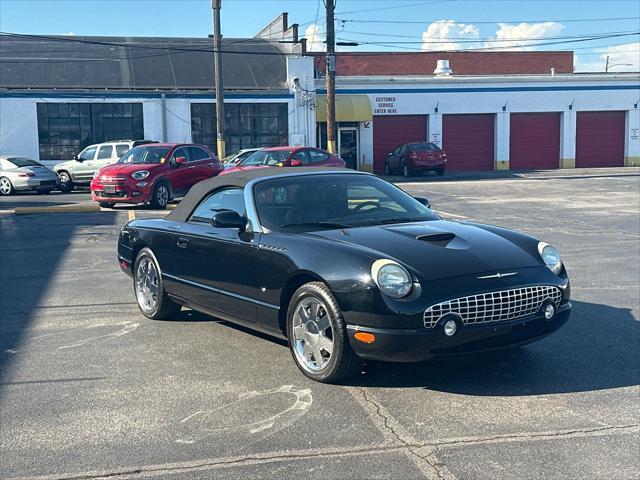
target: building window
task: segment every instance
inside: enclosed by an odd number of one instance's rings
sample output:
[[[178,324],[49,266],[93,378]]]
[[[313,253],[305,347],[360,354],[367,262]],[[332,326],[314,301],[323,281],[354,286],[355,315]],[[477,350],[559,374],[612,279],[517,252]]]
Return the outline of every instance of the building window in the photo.
[[[229,104],[225,103],[225,113],[226,127],[225,131],[226,153],[230,154],[246,148],[286,145],[288,141],[288,105],[284,103],[235,103]],[[212,103],[191,103],[191,121],[193,142],[209,146],[213,151],[217,151],[216,140],[216,106]]]
[[[144,139],[143,112],[142,103],[37,103],[37,109],[40,159],[49,160],[63,160],[70,159],[88,145],[112,140],[125,139]]]

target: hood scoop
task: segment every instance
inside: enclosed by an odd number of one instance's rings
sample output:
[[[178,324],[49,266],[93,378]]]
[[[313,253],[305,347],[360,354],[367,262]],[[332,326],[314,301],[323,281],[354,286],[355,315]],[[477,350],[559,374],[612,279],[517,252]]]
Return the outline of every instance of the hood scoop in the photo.
[[[456,238],[455,234],[448,232],[435,232],[433,233],[423,234],[415,236],[416,240],[428,242],[437,246],[445,247],[446,248],[452,240]]]

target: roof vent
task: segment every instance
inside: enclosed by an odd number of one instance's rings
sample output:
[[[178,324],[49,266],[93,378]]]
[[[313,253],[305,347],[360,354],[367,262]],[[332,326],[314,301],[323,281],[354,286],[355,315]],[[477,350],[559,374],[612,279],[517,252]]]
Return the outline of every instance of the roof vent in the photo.
[[[449,65],[449,60],[439,60],[438,59],[436,68],[433,73],[437,76],[449,76],[453,74],[452,70]]]

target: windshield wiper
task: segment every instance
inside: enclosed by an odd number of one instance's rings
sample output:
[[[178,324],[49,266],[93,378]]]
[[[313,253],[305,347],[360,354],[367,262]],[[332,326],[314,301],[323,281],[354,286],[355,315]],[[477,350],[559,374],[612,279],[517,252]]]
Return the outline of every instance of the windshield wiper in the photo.
[[[317,226],[331,228],[336,228],[340,229],[345,228],[352,228],[352,225],[345,224],[341,223],[320,221],[318,222],[307,222],[297,223],[283,224],[279,226],[282,228],[303,227],[312,226]]]
[[[428,219],[405,217],[393,217],[395,218],[381,219],[376,220],[363,224],[368,226],[375,225],[391,224],[398,223],[406,223],[429,220]]]

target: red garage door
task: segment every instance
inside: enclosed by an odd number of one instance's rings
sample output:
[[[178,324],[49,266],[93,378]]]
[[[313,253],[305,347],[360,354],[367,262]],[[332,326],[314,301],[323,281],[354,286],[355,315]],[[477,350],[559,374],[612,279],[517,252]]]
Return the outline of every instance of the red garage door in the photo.
[[[560,113],[511,113],[510,118],[510,169],[554,169],[559,168],[560,158]]]
[[[624,166],[624,147],[625,113],[620,111],[600,111],[598,112],[578,112],[576,130],[576,167],[603,167]]]
[[[456,171],[463,170],[494,170],[494,114],[465,114],[463,115],[443,115],[443,148],[447,156],[447,169]]]
[[[421,115],[401,115],[397,116],[374,116],[374,136],[373,141],[374,163],[374,173],[380,174],[384,172],[384,161],[387,155],[398,145],[404,143],[423,141],[427,141],[427,116]]]

